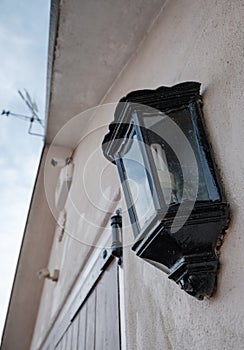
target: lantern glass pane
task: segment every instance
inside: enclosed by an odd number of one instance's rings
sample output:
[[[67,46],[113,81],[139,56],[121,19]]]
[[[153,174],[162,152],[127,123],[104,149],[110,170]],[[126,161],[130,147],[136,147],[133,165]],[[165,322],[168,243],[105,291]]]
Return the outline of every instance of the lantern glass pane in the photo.
[[[166,205],[168,205],[178,203],[177,194],[177,190],[175,178],[173,174],[169,171],[168,163],[165,150],[161,144],[160,144],[155,143],[150,145],[151,151],[153,158],[155,167],[157,171],[158,178],[163,194]]]
[[[191,201],[217,201],[220,197],[214,179],[209,168],[205,153],[203,148],[199,142],[199,135],[196,134],[196,129],[192,123],[188,110],[171,111],[168,116],[163,114],[143,117],[143,120],[149,142],[151,146],[154,163],[159,175],[159,179],[166,204],[180,203],[183,200],[187,199]],[[189,155],[189,148],[190,146],[195,159],[191,162]],[[156,142],[158,147],[153,146]],[[161,167],[163,171],[157,169]],[[155,151],[157,154],[155,157]]]
[[[153,215],[155,211],[152,193],[153,189],[152,188],[151,176],[149,172],[146,168],[144,164],[138,139],[134,128],[129,138],[129,141],[127,140],[126,148],[123,153],[121,160],[123,164],[125,179],[125,183],[130,199],[130,204],[134,207],[138,226],[139,226],[140,230],[144,225]]]

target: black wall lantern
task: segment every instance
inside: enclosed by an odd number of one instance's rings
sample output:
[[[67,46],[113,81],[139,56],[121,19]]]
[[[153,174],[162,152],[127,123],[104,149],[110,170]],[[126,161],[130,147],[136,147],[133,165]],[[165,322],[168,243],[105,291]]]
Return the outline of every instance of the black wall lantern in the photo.
[[[132,249],[142,258],[164,271],[189,294],[199,299],[211,296],[215,289],[218,264],[218,247],[228,223],[229,211],[221,186],[205,130],[202,111],[202,100],[199,92],[201,83],[193,82],[186,82],[170,87],[161,87],[156,90],[144,90],[132,92],[125,97],[121,99],[116,109],[114,122],[109,125],[109,132],[105,137],[103,143],[103,151],[106,158],[117,166],[122,184],[135,239]]]

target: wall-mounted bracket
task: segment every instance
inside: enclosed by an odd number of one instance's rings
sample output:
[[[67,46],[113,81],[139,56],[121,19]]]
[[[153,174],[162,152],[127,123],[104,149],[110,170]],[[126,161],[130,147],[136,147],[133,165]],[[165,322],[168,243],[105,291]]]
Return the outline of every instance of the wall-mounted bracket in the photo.
[[[121,265],[122,263],[122,254],[123,256],[122,247],[122,220],[121,211],[119,208],[116,212],[116,215],[115,215],[111,217],[112,237],[111,251],[113,256],[117,258],[118,258],[118,264]]]

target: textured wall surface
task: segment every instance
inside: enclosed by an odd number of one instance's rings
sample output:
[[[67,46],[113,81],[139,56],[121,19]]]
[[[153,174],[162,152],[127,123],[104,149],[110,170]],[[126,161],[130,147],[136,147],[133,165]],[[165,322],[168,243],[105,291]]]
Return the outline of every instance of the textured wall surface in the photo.
[[[218,279],[218,291],[212,299],[199,302],[185,293],[163,273],[135,256],[128,247],[124,249],[125,307],[127,349],[132,350],[179,350],[200,349],[211,350],[239,350],[243,348],[244,301],[243,297],[244,281],[244,237],[242,233],[243,222],[244,186],[242,152],[244,148],[244,130],[242,98],[242,66],[241,45],[243,37],[241,33],[241,1],[235,0],[198,1],[192,0],[169,0],[165,5],[151,29],[113,85],[106,97],[105,102],[116,102],[131,90],[157,87],[161,85],[171,85],[188,80],[202,81],[202,92],[204,99],[204,113],[210,139],[232,211],[232,218],[230,227],[221,250],[221,267]],[[43,336],[51,323],[68,294],[88,256],[92,245],[103,231],[84,221],[80,213],[89,213],[88,217],[103,227],[111,213],[118,205],[114,200],[119,198],[117,179],[112,168],[109,168],[103,190],[110,203],[100,196],[98,179],[101,175],[97,170],[105,167],[106,161],[99,150],[103,136],[107,127],[88,133],[75,152],[75,173],[71,191],[71,201],[67,201],[67,229],[72,234],[66,234],[60,244],[55,239],[49,265],[61,269],[60,282],[55,286],[46,281],[36,329],[39,333],[39,339]],[[103,116],[99,115],[90,120],[91,130],[113,119],[113,114],[111,110]],[[133,236],[129,225],[125,225],[124,232],[125,240],[130,241]],[[88,164],[91,168],[87,177],[87,161],[92,153],[94,156]],[[38,342],[36,338],[33,344],[33,350]],[[128,223],[128,217],[124,217],[124,224]],[[80,180],[86,179],[86,187]],[[85,190],[88,185],[89,199]],[[82,240],[82,245],[74,239]],[[79,208],[78,213],[73,207]],[[103,209],[97,211],[97,206]]]
[[[78,143],[73,155],[74,172],[71,186],[64,209],[66,213],[66,222],[62,240],[59,241],[60,230],[59,219],[59,212],[54,205],[54,197],[59,168],[51,165],[51,158],[60,159],[65,158],[72,153],[69,149],[50,145],[45,166],[45,189],[49,205],[57,223],[56,228],[52,228],[49,233],[53,238],[53,243],[48,264],[51,273],[55,268],[60,270],[59,281],[55,283],[49,280],[45,281],[31,349],[37,349],[42,343],[67,299],[74,285],[92,253],[96,247],[101,250],[98,242],[102,235],[111,232],[109,220],[117,208],[121,198],[119,181],[116,169],[112,164],[108,164],[102,153],[101,145],[104,135],[107,131],[106,118],[114,113],[109,105],[104,113],[100,110],[99,115],[100,121],[93,124],[91,120],[84,137]],[[71,120],[69,124],[70,130],[77,127],[77,120]],[[85,116],[77,115],[78,119]]]
[[[244,301],[243,297],[244,281],[244,259],[243,250],[244,244],[243,223],[244,186],[242,153],[244,148],[244,129],[242,96],[243,80],[243,60],[242,53],[243,33],[241,33],[241,1],[218,1],[170,0],[166,5],[154,26],[115,84],[107,97],[107,101],[115,101],[132,90],[146,88],[154,88],[161,85],[171,85],[184,81],[193,80],[202,82],[202,91],[204,99],[204,112],[209,135],[231,207],[232,211],[232,218],[230,227],[221,250],[221,267],[218,279],[218,289],[216,295],[209,300],[201,302],[187,295],[175,284],[167,279],[166,275],[136,257],[130,250],[126,248],[124,261],[127,331],[127,344],[129,350],[165,349],[169,350],[198,349],[213,350],[242,349],[244,342],[243,326],[244,322]]]

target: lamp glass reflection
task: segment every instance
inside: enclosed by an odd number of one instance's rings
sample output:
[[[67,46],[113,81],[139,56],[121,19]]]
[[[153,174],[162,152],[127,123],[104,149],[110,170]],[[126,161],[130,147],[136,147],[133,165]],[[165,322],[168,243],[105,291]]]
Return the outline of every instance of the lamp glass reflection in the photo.
[[[133,128],[122,157],[121,160],[123,165],[125,178],[124,181],[126,181],[125,185],[129,194],[131,204],[134,206],[136,213],[137,224],[141,230],[144,225],[152,216],[155,212],[152,193],[151,176],[146,168],[145,168],[140,148],[139,142],[137,138],[135,130]]]

